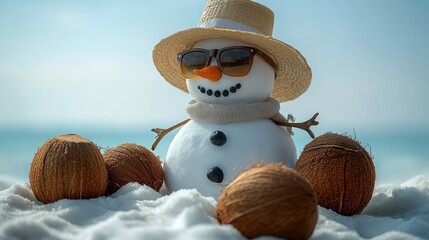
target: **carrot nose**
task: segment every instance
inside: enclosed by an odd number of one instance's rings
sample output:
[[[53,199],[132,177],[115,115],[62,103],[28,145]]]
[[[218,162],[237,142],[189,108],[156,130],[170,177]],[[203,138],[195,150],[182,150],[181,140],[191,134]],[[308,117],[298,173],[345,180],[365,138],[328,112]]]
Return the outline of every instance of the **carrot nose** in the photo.
[[[195,69],[194,72],[196,75],[200,76],[209,80],[216,81],[220,80],[222,73],[219,67],[214,65],[210,65],[212,66],[209,66],[199,70],[200,69]]]

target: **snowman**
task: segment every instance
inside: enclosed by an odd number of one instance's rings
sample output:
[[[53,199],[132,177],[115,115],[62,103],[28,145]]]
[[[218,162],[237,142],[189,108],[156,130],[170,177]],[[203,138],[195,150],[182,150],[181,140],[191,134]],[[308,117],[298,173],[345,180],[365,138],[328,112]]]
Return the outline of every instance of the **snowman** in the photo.
[[[290,167],[294,167],[297,156],[295,146],[291,136],[290,126],[304,129],[313,137],[310,127],[319,123],[315,119],[317,114],[304,123],[294,123],[291,117],[286,118],[279,113],[280,103],[294,99],[306,91],[311,81],[311,71],[304,58],[299,52],[289,45],[276,39],[271,36],[274,22],[274,14],[270,9],[258,3],[248,0],[209,0],[202,15],[199,25],[195,28],[176,33],[158,43],[153,52],[154,63],[161,74],[170,84],[190,94],[194,99],[185,107],[190,118],[167,129],[153,129],[158,135],[152,149],[154,149],[163,136],[175,128],[182,127],[170,144],[164,164],[165,180],[166,187],[171,191],[194,188],[204,195],[218,198],[223,190],[238,174],[254,165],[262,163],[283,163]]]

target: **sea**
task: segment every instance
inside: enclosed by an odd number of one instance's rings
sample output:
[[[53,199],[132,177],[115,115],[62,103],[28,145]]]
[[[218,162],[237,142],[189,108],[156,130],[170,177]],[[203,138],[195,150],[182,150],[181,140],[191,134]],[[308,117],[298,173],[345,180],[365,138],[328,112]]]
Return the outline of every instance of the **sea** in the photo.
[[[155,138],[155,133],[151,132],[150,127],[145,127],[129,129],[76,127],[55,127],[51,128],[47,127],[41,128],[21,127],[19,128],[0,128],[0,178],[9,180],[18,183],[27,183],[30,166],[35,153],[42,144],[49,139],[58,135],[67,134],[78,134],[90,140],[100,147],[102,152],[109,148],[125,143],[135,143],[150,148]],[[417,175],[429,176],[429,131],[415,132],[403,132],[392,131],[388,132],[354,132],[347,134],[359,141],[366,150],[371,153],[376,169],[376,184],[396,183],[400,183],[412,178]],[[177,129],[165,137],[154,152],[161,160],[165,159],[169,145],[176,134]],[[298,157],[305,145],[311,141],[310,137],[304,133],[299,132],[293,136],[297,151]]]

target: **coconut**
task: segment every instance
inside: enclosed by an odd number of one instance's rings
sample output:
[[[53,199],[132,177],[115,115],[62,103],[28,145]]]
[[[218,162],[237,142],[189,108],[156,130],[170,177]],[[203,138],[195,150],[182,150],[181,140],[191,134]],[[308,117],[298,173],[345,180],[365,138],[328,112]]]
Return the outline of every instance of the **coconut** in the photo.
[[[128,143],[107,150],[103,155],[103,157],[107,165],[109,180],[107,190],[109,195],[110,194],[115,192],[124,185],[131,182],[136,182],[143,185],[147,185],[157,191],[161,188],[164,178],[163,169],[160,161],[158,157],[154,155],[151,151],[142,146],[136,144]]]
[[[221,224],[231,224],[235,227],[247,238],[254,238],[266,235],[278,237],[286,239],[306,239],[310,237],[316,225],[318,216],[317,207],[317,198],[309,182],[295,171],[283,165],[277,164],[269,164],[267,165],[257,166],[241,174],[226,187],[219,198],[216,210],[218,219]]]
[[[107,172],[106,165],[98,148],[94,143],[78,135],[69,134],[55,137],[47,141],[39,148],[34,157],[30,168],[29,177],[31,189],[38,200],[45,203],[51,203],[64,198],[71,199],[82,199],[95,198],[104,195],[107,184]]]
[[[370,154],[356,141],[346,136],[332,133],[327,133],[314,139],[313,141],[306,145],[296,164],[296,170],[311,182],[318,197],[319,205],[331,209],[340,214],[345,215],[352,215],[361,213],[372,197],[375,183],[375,168]]]

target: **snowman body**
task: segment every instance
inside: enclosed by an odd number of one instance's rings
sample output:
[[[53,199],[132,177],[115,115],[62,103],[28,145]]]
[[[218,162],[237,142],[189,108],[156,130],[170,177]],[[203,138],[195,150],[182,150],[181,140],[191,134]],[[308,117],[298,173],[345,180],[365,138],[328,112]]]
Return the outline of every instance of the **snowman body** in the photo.
[[[283,163],[290,167],[294,167],[296,159],[296,148],[289,133],[277,125],[270,119],[261,119],[223,124],[217,124],[213,122],[193,120],[192,116],[190,121],[182,127],[170,145],[164,165],[166,187],[171,191],[183,189],[195,188],[204,195],[218,198],[224,188],[238,175],[253,165],[261,163]],[[272,92],[275,79],[275,71],[267,62],[255,55],[253,59],[253,64],[249,73],[242,77],[233,77],[223,74],[220,79],[212,80],[201,77],[186,80],[188,91],[197,102],[222,105],[235,105],[267,102]],[[230,39],[223,39],[215,38],[201,41],[195,44],[193,48],[218,49],[234,46],[249,46],[254,47],[243,42]],[[232,89],[227,95],[216,96],[207,92],[223,92]],[[212,58],[209,65],[217,65],[217,60]]]
[[[181,129],[173,140],[169,148],[164,168],[166,179],[166,185],[168,189],[173,190],[195,188],[204,195],[208,196],[212,196],[217,199],[220,195],[223,188],[230,182],[240,173],[250,168],[252,165],[260,163],[283,163],[290,167],[295,166],[296,156],[296,152],[294,143],[289,133],[285,131],[268,119],[263,119],[259,120],[225,124],[214,124],[197,121],[190,121]],[[212,182],[207,176],[208,172],[217,166],[223,172],[223,179],[220,183]],[[222,131],[227,140],[221,145],[216,142],[213,143],[213,136]]]

